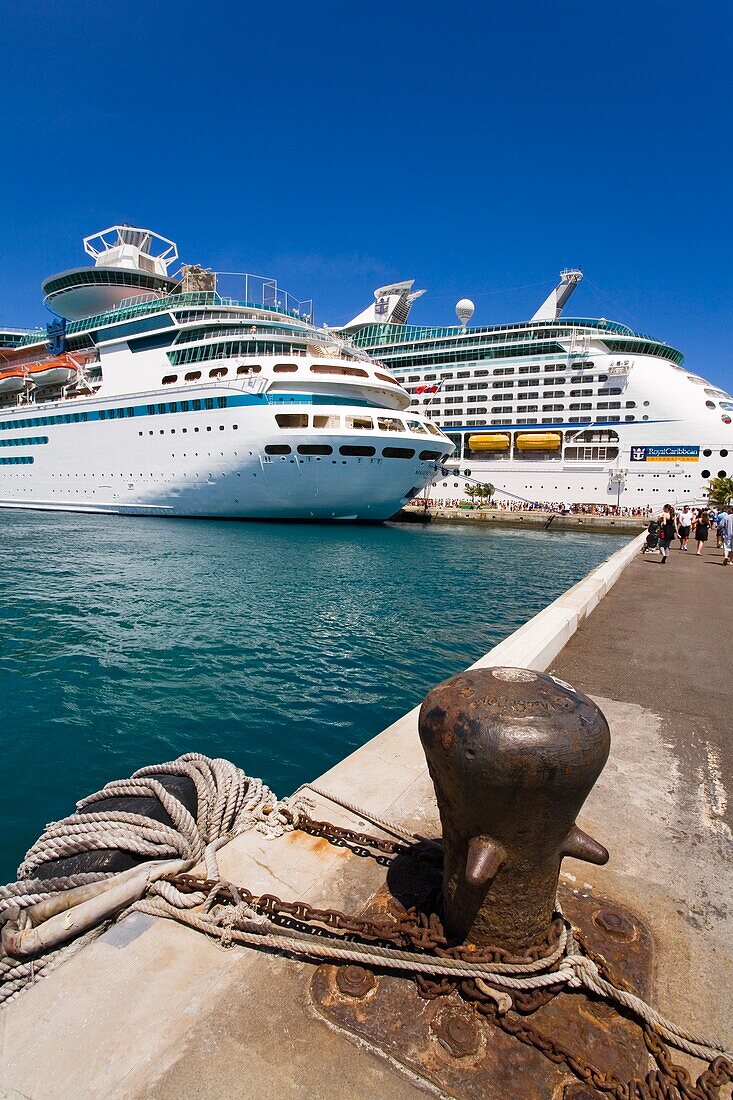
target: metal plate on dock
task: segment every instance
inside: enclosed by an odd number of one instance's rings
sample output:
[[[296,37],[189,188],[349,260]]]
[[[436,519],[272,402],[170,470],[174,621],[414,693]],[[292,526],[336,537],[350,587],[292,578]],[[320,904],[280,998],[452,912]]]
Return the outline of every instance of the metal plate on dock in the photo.
[[[320,966],[312,977],[311,994],[314,1006],[326,1019],[438,1088],[444,1095],[469,1100],[508,1100],[509,1096],[530,1100],[590,1100],[604,1095],[576,1078],[564,1063],[557,1064],[532,1045],[525,1044],[481,1016],[473,1005],[456,992],[430,1000],[421,999],[413,980],[332,964]],[[571,1050],[583,1062],[587,1062],[623,1081],[643,1076],[651,1066],[640,1029],[609,1006],[579,993],[562,993],[529,1015],[508,1014],[512,1020],[521,1020],[541,1035]],[[618,905],[561,887],[561,903],[568,918],[580,929],[589,948],[604,958],[615,980],[641,996],[649,998],[652,966],[652,937],[635,915]],[[372,899],[363,915],[385,916],[399,906],[386,886]]]

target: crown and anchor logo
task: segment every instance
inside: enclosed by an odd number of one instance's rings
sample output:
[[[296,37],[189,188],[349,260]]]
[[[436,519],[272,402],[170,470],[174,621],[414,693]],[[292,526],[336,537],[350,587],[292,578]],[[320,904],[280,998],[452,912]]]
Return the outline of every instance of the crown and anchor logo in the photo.
[[[646,454],[646,447],[632,447],[631,454],[632,460],[637,461],[644,461]]]

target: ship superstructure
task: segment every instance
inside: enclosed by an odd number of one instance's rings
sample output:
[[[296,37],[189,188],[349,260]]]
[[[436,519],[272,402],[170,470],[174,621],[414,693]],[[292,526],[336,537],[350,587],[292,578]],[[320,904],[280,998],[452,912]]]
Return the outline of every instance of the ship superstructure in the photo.
[[[385,317],[365,323],[363,313],[343,328],[355,346],[384,364],[410,393],[412,409],[439,424],[455,445],[455,451],[426,492],[438,501],[461,498],[468,480],[493,484],[499,493],[529,501],[620,505],[627,508],[704,499],[710,478],[733,474],[733,396],[683,366],[683,355],[670,345],[606,319],[562,318],[561,312],[583,276],[577,268],[562,272],[559,282],[530,321],[503,325],[427,327],[407,324],[412,283],[395,284],[402,296]],[[471,317],[474,304],[462,299],[457,310],[461,318]],[[385,298],[381,287],[375,294],[376,303]]]
[[[219,295],[214,274],[199,267],[185,267],[175,276],[169,270],[178,253],[175,244],[145,229],[116,225],[84,241],[95,266],[69,270],[44,282],[47,305],[59,315],[46,329],[27,332],[0,328],[0,506],[155,515],[292,519],[384,520],[437,474],[453,445],[431,420],[410,409],[410,397],[392,374],[337,334],[312,323],[311,310],[289,298],[272,280],[247,275],[244,301]]]

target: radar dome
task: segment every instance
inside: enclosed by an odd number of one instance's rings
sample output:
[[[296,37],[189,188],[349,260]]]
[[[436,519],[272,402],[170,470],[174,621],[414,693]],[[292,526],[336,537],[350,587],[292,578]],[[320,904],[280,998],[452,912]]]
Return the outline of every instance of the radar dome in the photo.
[[[456,314],[462,326],[466,326],[473,316],[475,308],[474,304],[471,300],[464,298],[457,302],[455,309]]]

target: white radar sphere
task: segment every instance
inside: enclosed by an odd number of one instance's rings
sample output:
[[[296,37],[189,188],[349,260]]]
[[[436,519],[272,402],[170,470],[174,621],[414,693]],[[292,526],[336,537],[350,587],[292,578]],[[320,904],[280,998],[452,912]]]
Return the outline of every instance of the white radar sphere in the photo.
[[[471,300],[464,298],[457,302],[455,309],[456,314],[461,324],[464,326],[470,321],[473,316],[475,309],[475,305]]]

